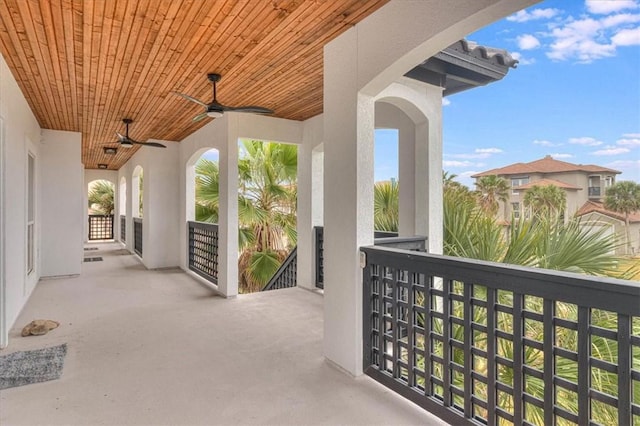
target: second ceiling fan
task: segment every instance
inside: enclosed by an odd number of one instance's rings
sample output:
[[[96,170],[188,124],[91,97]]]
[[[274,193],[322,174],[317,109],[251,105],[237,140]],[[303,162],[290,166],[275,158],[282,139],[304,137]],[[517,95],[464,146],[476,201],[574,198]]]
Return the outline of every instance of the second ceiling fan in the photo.
[[[132,119],[128,118],[121,119],[126,127],[125,135],[120,134],[119,132],[115,132],[119,140],[120,144],[123,148],[131,148],[135,144],[146,146],[162,148],[166,148],[166,146],[162,144],[155,142],[141,142],[134,140],[129,137],[129,126],[133,121]]]
[[[217,118],[222,117],[225,111],[244,112],[262,114],[272,114],[274,111],[270,109],[258,106],[245,106],[233,107],[220,104],[217,100],[216,85],[221,79],[221,74],[210,73],[206,75],[208,79],[212,84],[213,88],[213,100],[208,104],[200,100],[185,94],[173,91],[173,93],[204,107],[205,111],[197,115],[193,119],[193,121],[200,121],[206,117]]]

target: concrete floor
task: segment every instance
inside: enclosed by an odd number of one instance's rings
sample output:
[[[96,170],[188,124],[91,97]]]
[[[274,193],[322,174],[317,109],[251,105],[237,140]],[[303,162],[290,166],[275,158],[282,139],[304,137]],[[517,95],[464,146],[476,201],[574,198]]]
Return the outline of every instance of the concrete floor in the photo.
[[[103,256],[103,262],[84,263],[81,277],[41,281],[11,332],[9,347],[1,352],[2,356],[15,351],[35,349],[67,343],[68,349],[62,379],[0,391],[0,425],[32,424],[101,425],[290,424],[423,424],[442,424],[439,420],[367,377],[353,378],[333,367],[322,357],[322,295],[295,288],[248,295],[226,300],[217,296],[180,270],[148,271],[117,243],[87,245],[99,251],[85,251],[85,256]],[[20,338],[20,329],[32,319],[56,319],[62,325],[45,336]]]

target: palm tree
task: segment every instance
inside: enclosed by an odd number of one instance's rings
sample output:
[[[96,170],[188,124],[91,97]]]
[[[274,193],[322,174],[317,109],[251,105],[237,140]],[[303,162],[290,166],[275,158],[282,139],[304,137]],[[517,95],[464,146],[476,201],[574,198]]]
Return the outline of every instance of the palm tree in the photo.
[[[114,211],[114,186],[111,182],[104,180],[98,180],[93,183],[88,194],[88,202],[90,207],[104,215],[111,215]]]
[[[561,189],[554,185],[535,185],[526,191],[523,200],[525,207],[529,207],[534,215],[539,218],[548,218],[554,220],[558,219],[563,216],[566,206],[566,193]]]
[[[625,222],[626,249],[628,254],[631,250],[631,243],[629,227],[629,214],[636,211],[640,210],[640,184],[629,181],[620,181],[608,188],[605,195],[604,202],[604,207],[612,211],[624,214]]]
[[[196,174],[195,183],[195,191],[196,195],[195,216],[196,221],[214,223],[218,223],[219,201],[219,172],[218,163],[212,161],[204,158],[201,158],[196,165],[195,170]]]
[[[508,200],[508,192],[510,187],[508,181],[504,178],[494,175],[488,175],[479,178],[476,183],[477,188],[476,192],[479,200],[480,206],[486,213],[494,217],[498,211],[500,201],[505,202]]]
[[[399,216],[399,186],[397,182],[393,180],[389,181],[376,182],[374,188],[374,229],[378,231],[398,232]]]
[[[259,291],[271,278],[297,241],[296,226],[297,178],[297,147],[293,145],[271,143],[249,140],[242,140],[241,150],[242,154],[238,164],[239,174],[239,201],[240,245],[241,253],[239,261],[240,281],[240,292]]]
[[[241,157],[238,163],[239,177],[238,211],[239,217],[239,289],[242,294],[261,290],[277,270],[297,240],[296,230],[297,174],[297,147],[293,145],[247,140],[241,140]],[[196,165],[196,221],[214,222],[218,221],[219,197],[218,189],[219,171],[217,163],[201,158]]]

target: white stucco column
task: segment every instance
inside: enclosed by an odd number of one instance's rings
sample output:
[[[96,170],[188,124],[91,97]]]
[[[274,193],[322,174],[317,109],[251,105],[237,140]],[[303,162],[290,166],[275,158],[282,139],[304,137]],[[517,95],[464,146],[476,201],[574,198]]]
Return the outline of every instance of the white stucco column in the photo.
[[[362,374],[362,272],[359,266],[359,246],[373,244],[373,163],[374,97],[412,68],[452,43],[486,24],[532,4],[536,0],[463,0],[455,3],[414,0],[393,0],[324,47],[324,82],[325,210],[325,246],[324,352],[327,359],[354,375]],[[416,151],[426,162],[441,158],[440,130],[424,124],[416,127]],[[423,206],[436,208],[435,202],[442,194],[441,163],[439,167],[429,167],[427,173],[429,189]],[[431,210],[427,226],[430,250],[441,243],[442,228],[441,213]],[[416,163],[416,194],[421,188],[419,167]],[[419,144],[423,135],[427,135],[428,145]],[[416,223],[416,233],[421,232]]]
[[[344,71],[357,68],[357,31],[349,30],[325,48],[324,143],[325,153],[324,196],[324,292],[325,296],[324,347],[325,356],[352,374],[357,375],[362,374],[362,271],[359,265],[359,247],[373,244],[374,127],[374,101],[372,97],[358,94],[357,74]]]
[[[229,119],[229,127],[227,135],[227,143],[220,144],[219,149],[219,221],[218,225],[219,239],[218,262],[218,291],[228,298],[238,295],[238,155],[237,122]]]
[[[317,116],[304,122],[303,137],[303,143],[298,146],[298,167],[297,182],[298,186],[297,213],[297,285],[302,288],[315,289],[315,256],[313,231],[314,221],[314,215],[317,215],[317,211],[322,209],[321,199],[322,186],[317,177],[317,165],[315,148],[322,141],[322,116]],[[318,203],[318,193],[320,193],[320,203]]]

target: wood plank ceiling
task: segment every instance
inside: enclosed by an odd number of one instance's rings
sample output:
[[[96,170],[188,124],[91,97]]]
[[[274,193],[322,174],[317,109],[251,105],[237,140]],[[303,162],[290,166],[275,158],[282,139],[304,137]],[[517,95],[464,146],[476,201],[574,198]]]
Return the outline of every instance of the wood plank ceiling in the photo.
[[[99,163],[108,164],[109,169],[119,169],[139,147],[118,150],[116,155],[104,154],[104,147],[120,147],[114,132],[124,133],[123,118],[133,118],[129,136],[141,142],[150,139],[181,140],[210,121],[192,122],[192,117],[203,111],[201,107],[171,93],[176,90],[207,102],[211,101],[211,86],[206,77],[209,72],[222,73],[222,80],[218,85],[218,100],[225,105],[258,105],[273,109],[276,117],[304,120],[322,112],[323,76],[323,45],[385,4],[387,0],[3,0],[0,4],[0,50],[42,128],[82,132],[82,159],[86,169],[98,168]]]

